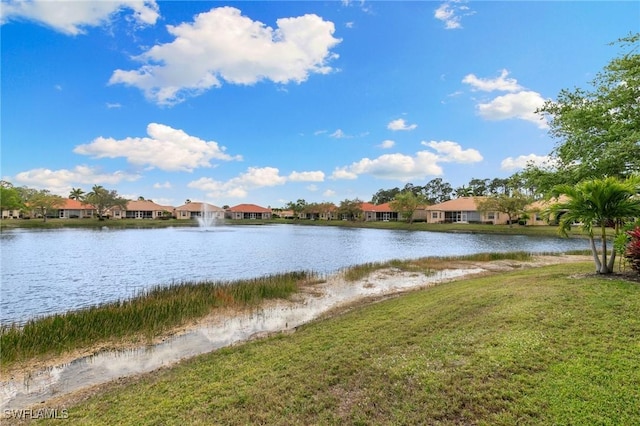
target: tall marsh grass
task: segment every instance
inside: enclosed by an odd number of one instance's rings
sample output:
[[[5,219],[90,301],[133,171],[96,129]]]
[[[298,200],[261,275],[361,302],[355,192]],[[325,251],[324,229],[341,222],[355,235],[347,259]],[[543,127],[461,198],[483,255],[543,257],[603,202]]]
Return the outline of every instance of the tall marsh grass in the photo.
[[[247,306],[255,305],[266,299],[287,298],[297,291],[300,285],[314,279],[314,274],[307,272],[290,272],[251,279],[228,282],[185,282],[150,289],[129,300],[123,300],[56,315],[33,319],[21,326],[17,324],[0,327],[0,361],[3,366],[41,356],[55,355],[104,342],[143,339],[150,340],[190,321],[207,315],[214,309],[222,307]]]

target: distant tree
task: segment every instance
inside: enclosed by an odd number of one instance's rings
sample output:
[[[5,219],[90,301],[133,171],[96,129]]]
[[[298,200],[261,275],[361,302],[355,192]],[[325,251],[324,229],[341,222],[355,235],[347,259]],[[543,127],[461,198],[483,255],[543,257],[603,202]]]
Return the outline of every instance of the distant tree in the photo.
[[[71,190],[68,198],[73,200],[82,201],[84,197],[85,192],[80,188],[72,188],[72,190]]]
[[[356,198],[357,199],[351,200],[346,199],[342,201],[337,209],[338,214],[342,217],[352,221],[359,219],[362,215],[362,201]]]
[[[576,185],[565,184],[557,186],[551,194],[556,197],[566,196],[567,200],[553,205],[549,210],[559,218],[559,232],[565,236],[575,222],[580,223],[583,230],[588,235],[597,273],[602,274],[613,273],[616,251],[613,243],[610,256],[607,261],[607,226],[614,226],[616,237],[620,230],[620,225],[624,220],[640,217],[640,177],[634,177],[622,181],[613,177],[584,181]],[[600,227],[601,251],[601,260],[595,243],[594,228]]]
[[[484,179],[472,178],[469,183],[469,187],[472,196],[484,196],[488,194],[488,187],[489,179]]]
[[[383,204],[392,201],[397,194],[400,193],[400,189],[397,187],[390,189],[381,189],[376,192],[371,199],[371,203],[377,205]]]
[[[42,216],[44,222],[46,222],[47,216],[48,213],[64,204],[64,199],[60,196],[52,194],[49,190],[40,190],[36,191],[30,192],[25,204],[32,210]]]
[[[298,219],[300,214],[303,212],[307,205],[307,202],[303,199],[299,199],[295,202],[289,202],[285,205],[285,209],[292,210],[294,214],[294,219]]]
[[[490,195],[505,194],[509,194],[512,189],[510,185],[509,179],[494,178],[490,180],[487,188]]]
[[[417,195],[410,191],[404,191],[399,193],[390,204],[391,209],[400,213],[403,219],[409,223],[413,223],[413,217],[416,209],[421,205],[425,204],[426,201],[422,195]]]
[[[140,196],[136,199],[139,201],[145,201],[145,197],[141,196]]]
[[[511,195],[501,194],[489,196],[485,199],[477,203],[478,210],[484,212],[498,212],[507,214],[510,228],[516,218],[525,213],[525,207],[532,202],[530,198],[525,196],[518,192]]]
[[[96,210],[99,220],[103,220],[108,210],[114,207],[119,207],[126,210],[128,200],[119,196],[116,190],[108,190],[99,185],[94,185],[91,192],[88,193],[85,197],[85,202],[93,206]]]
[[[519,179],[520,179],[524,188],[523,192],[525,192],[537,198],[539,197],[548,195],[555,186],[568,182],[576,182],[576,178],[572,177],[570,172],[568,171],[564,174],[558,173],[554,167],[529,166],[513,177]]]
[[[472,189],[467,187],[463,185],[460,187],[455,189],[454,194],[455,197],[458,198],[465,197],[469,197],[473,195]]]
[[[441,178],[434,178],[425,184],[422,188],[421,194],[424,198],[426,203],[431,204],[437,204],[451,199],[451,196],[454,191],[450,184],[446,182]]]
[[[5,181],[0,181],[0,216],[1,218],[4,211],[20,210],[24,205],[23,201],[18,190],[9,182]]]

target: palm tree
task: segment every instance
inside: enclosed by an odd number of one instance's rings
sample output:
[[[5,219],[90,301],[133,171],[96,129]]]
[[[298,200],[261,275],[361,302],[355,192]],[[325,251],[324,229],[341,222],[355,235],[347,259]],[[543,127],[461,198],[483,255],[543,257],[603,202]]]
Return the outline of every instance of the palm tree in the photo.
[[[471,188],[468,188],[463,185],[455,190],[453,195],[457,198],[465,197],[469,197],[473,195],[473,192]]]
[[[582,229],[588,234],[596,268],[596,272],[603,274],[612,273],[615,260],[615,249],[612,244],[610,256],[607,260],[607,242],[606,227],[612,224],[615,228],[615,233],[619,232],[620,224],[626,219],[640,216],[640,178],[636,177],[621,181],[612,177],[607,178],[584,181],[576,185],[559,185],[554,188],[552,195],[558,197],[562,195],[566,196],[566,201],[553,205],[550,210],[557,217],[561,214],[559,222],[559,231],[565,237],[574,222],[582,223]],[[594,230],[600,228],[602,260],[599,257],[594,238]]]
[[[73,200],[82,201],[84,197],[85,192],[80,188],[72,188],[72,190],[71,190],[68,198]]]

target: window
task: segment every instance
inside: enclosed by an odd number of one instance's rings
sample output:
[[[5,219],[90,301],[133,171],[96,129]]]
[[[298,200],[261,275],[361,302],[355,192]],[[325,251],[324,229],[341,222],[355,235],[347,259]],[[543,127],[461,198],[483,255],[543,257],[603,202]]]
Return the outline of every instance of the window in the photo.
[[[495,213],[493,212],[491,212],[487,214],[487,219],[490,220],[494,220],[495,218]]]
[[[432,212],[432,219],[438,219],[438,215],[439,216],[437,212]]]

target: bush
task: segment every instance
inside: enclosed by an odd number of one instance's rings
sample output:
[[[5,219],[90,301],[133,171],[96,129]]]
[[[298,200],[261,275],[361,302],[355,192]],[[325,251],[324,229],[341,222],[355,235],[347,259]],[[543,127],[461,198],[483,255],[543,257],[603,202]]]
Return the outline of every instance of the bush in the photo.
[[[636,226],[634,230],[628,231],[630,239],[626,247],[625,253],[625,257],[628,261],[631,266],[631,268],[640,273],[640,226]]]

